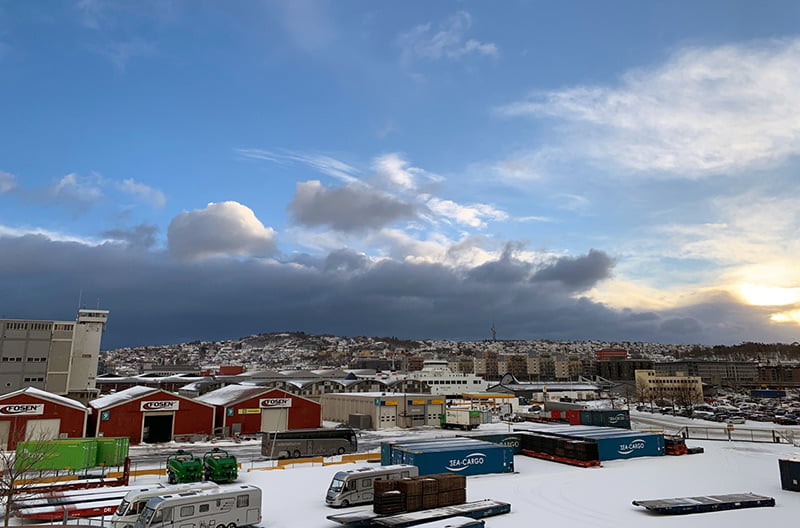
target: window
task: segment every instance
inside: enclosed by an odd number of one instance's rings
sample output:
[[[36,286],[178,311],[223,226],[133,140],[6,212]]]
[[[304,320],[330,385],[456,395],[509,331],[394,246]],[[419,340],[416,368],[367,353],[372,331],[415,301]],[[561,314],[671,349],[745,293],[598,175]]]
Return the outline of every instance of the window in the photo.
[[[237,496],[237,507],[248,507],[249,505],[249,495],[241,495]]]
[[[183,517],[189,517],[194,515],[194,505],[189,505],[185,506],[180,507],[180,516]]]
[[[372,481],[369,479],[363,479],[362,481],[362,485],[361,487],[365,489],[367,488],[371,488],[372,486]]]
[[[201,513],[208,512],[210,509],[210,505],[208,504],[200,504],[198,508],[198,512]]]

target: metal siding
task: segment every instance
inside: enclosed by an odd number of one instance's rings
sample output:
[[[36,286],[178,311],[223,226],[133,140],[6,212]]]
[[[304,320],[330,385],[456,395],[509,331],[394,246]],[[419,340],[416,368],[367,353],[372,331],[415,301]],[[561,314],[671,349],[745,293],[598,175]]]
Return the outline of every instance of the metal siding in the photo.
[[[604,437],[586,438],[595,441],[598,445],[598,451],[600,460],[607,460],[622,459],[649,456],[660,456],[664,454],[664,444],[663,435],[651,434],[643,434],[626,437]]]
[[[513,448],[476,440],[468,439],[455,440],[451,438],[449,442],[419,442],[408,444],[390,446],[391,454],[390,459],[391,463],[402,463],[416,465],[419,469],[420,475],[440,473],[455,473],[463,475],[474,475],[490,473],[500,473],[513,472]],[[453,463],[457,461],[465,464]]]
[[[58,434],[66,434],[68,438],[76,438],[83,437],[85,433],[87,410],[67,405],[56,403],[52,400],[41,398],[28,394],[20,394],[14,397],[2,399],[2,404],[44,404],[44,411],[42,415],[32,416],[31,419],[60,419]],[[19,416],[15,417],[0,418],[1,420],[10,424],[7,449],[11,450],[15,449],[17,442],[24,437],[28,418]]]

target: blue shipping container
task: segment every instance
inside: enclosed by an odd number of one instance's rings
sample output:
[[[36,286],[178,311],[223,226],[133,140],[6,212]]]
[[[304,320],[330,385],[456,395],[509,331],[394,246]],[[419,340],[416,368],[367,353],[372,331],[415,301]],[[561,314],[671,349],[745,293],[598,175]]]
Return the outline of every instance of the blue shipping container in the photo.
[[[514,454],[519,454],[521,451],[521,437],[520,433],[491,434],[487,433],[481,433],[477,434],[469,434],[457,435],[460,437],[480,440],[509,447],[513,449]]]
[[[621,435],[617,435],[600,433],[583,435],[582,439],[596,442],[598,446],[598,453],[600,461],[648,456],[664,456],[664,439],[663,434],[655,433],[634,432]]]
[[[580,410],[580,418],[581,424],[586,425],[610,427],[630,429],[630,420],[629,411],[625,410]]]
[[[424,475],[449,472],[465,475],[474,475],[490,473],[509,473],[514,471],[513,454],[513,448],[473,439],[463,438],[452,438],[445,441],[426,441],[392,444],[388,446],[391,452],[390,463],[412,464],[418,467],[420,475]]]

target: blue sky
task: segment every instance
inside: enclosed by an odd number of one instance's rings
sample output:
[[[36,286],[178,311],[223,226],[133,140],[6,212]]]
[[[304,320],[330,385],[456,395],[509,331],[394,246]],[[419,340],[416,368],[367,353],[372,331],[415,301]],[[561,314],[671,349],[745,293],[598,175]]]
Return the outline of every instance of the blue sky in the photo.
[[[112,310],[104,347],[229,338],[267,330],[422,338],[485,339],[493,322],[500,338],[641,340],[674,343],[794,342],[800,325],[800,278],[797,211],[800,138],[800,5],[795,2],[402,2],[226,2],[0,1],[0,317],[71,319],[78,304]]]

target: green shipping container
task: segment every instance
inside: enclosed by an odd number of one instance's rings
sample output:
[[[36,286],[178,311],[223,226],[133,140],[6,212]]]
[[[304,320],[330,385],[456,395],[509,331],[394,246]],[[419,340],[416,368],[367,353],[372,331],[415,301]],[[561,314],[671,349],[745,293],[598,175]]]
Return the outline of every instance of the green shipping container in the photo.
[[[123,466],[125,458],[129,455],[129,437],[95,437],[97,444],[97,457],[95,466]]]
[[[21,442],[17,444],[15,462],[16,469],[22,468],[35,471],[46,470],[80,470],[95,467],[97,458],[97,443],[95,438],[75,438],[71,439],[42,441],[38,442]]]

